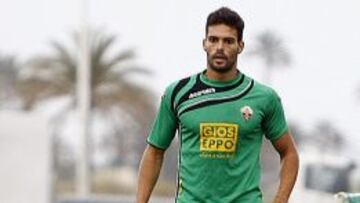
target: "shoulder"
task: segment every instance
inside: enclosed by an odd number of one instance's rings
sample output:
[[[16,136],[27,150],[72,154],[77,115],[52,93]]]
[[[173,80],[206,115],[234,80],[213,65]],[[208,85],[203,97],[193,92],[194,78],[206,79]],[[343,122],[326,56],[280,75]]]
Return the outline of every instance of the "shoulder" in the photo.
[[[182,90],[187,89],[187,87],[194,83],[198,74],[194,74],[187,77],[182,78],[178,80],[174,81],[167,86],[163,95],[163,99],[165,99],[172,105],[174,105],[175,100],[179,94],[180,92],[181,94]]]
[[[281,99],[276,90],[271,87],[253,79],[247,76],[245,76],[254,82],[253,87],[250,92],[249,95],[251,97],[260,104],[264,110],[273,108],[275,104],[276,105],[281,104]]]
[[[190,84],[196,78],[198,74],[194,74],[187,77],[182,78],[178,80],[174,81],[167,86],[165,90],[165,94],[171,97],[171,95],[174,96],[176,96],[182,89]]]
[[[249,79],[254,81],[253,90],[253,92],[262,96],[263,97],[270,98],[274,98],[278,97],[278,95],[276,91],[271,87],[253,79],[248,76],[245,77],[249,78]]]

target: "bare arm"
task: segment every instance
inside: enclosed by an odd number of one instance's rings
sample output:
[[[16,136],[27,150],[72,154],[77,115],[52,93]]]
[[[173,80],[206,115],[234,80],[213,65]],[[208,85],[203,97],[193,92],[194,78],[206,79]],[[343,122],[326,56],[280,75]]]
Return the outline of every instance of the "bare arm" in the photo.
[[[279,139],[274,142],[273,145],[278,152],[280,156],[281,161],[280,182],[279,188],[273,201],[273,203],[287,203],[289,199],[290,195],[295,183],[298,172],[299,164],[299,159],[297,151],[293,140],[290,134],[291,133],[287,133]]]
[[[143,155],[140,165],[139,169],[138,182],[136,200],[137,203],[147,203],[149,200],[151,194],[159,176],[159,175],[163,161],[164,154],[164,150],[158,149],[150,145],[148,145]]]

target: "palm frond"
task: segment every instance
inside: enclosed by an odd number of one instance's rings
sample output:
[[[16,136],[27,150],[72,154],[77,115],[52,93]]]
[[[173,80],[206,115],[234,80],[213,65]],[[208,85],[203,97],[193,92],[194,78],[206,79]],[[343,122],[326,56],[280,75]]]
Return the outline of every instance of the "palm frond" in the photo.
[[[96,62],[99,63],[104,59],[105,55],[111,47],[115,42],[116,41],[116,37],[112,35],[108,35],[110,36],[100,36],[96,37],[92,43],[91,54],[91,56],[92,62]]]
[[[120,52],[110,59],[109,60],[104,66],[106,67],[104,68],[110,69],[117,65],[118,64],[122,62],[124,62],[133,59],[135,56],[134,50],[130,49]]]
[[[25,110],[29,110],[33,108],[36,104],[44,100],[64,95],[69,94],[70,88],[69,88],[63,84],[61,85],[52,81],[43,80],[34,78],[30,78],[32,79],[21,80],[17,81],[16,87],[17,91],[23,102],[23,107]]]
[[[291,57],[289,53],[285,47],[283,42],[282,39],[273,32],[268,30],[263,32],[258,35],[257,34],[256,40],[257,44],[251,49],[247,52],[248,57],[249,56],[257,56],[264,60],[264,61],[268,68],[272,68],[278,65],[289,65],[291,62]]]
[[[123,80],[118,82],[117,86],[114,82],[114,86],[107,91],[98,91],[94,92],[95,96],[94,97],[94,103],[97,108],[105,109],[110,108],[113,106],[117,106],[122,108],[132,115],[137,119],[146,118],[150,118],[145,115],[153,116],[153,111],[155,108],[153,99],[154,97],[152,93],[144,87],[137,85],[135,85],[129,82]]]
[[[117,71],[118,75],[121,75],[123,77],[125,75],[133,74],[142,75],[146,75],[148,76],[153,74],[153,72],[148,69],[144,68],[140,66],[137,66],[133,65],[135,66],[130,66],[122,68],[119,68]]]
[[[70,51],[65,47],[66,46],[62,44],[57,41],[51,41],[50,44],[52,48],[56,51],[55,56],[57,56],[57,58],[68,61],[72,61],[74,60],[72,56],[71,55]]]
[[[77,59],[76,54],[72,53],[70,50],[60,43],[56,41],[53,41],[51,44],[55,51],[55,58],[56,58],[54,62],[56,63],[56,62],[66,70],[69,71],[76,69],[77,63]]]
[[[126,79],[130,74],[136,74],[151,75],[150,71],[140,66],[133,65],[125,62],[129,62],[135,55],[133,49],[128,49],[117,53],[113,56],[108,56],[111,47],[116,43],[116,36],[93,31],[90,35],[89,41],[90,55],[90,59],[92,102],[94,108],[104,109],[113,106],[125,105],[129,106],[137,106],[133,109],[139,109],[141,104],[147,106],[150,99],[139,96],[147,94],[148,90],[144,88],[137,87],[134,82]],[[65,94],[74,94],[76,80],[77,58],[77,54],[79,46],[79,34],[76,32],[72,34],[72,39],[75,44],[75,50],[69,48],[64,44],[54,40],[50,44],[54,51],[52,55],[38,56],[33,58],[31,64],[34,73],[44,70],[48,71],[52,79],[39,78],[35,76],[26,80],[22,81],[21,86],[24,95],[27,99],[30,106],[40,100]],[[133,95],[129,91],[135,91],[137,95]],[[32,92],[31,96],[25,92]],[[132,101],[133,99],[138,101]]]

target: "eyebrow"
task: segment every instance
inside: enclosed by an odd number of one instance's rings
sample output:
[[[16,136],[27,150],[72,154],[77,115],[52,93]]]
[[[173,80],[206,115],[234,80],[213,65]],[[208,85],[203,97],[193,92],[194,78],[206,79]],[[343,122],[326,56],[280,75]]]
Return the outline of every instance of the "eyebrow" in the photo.
[[[225,36],[227,37],[222,37],[214,35],[208,35],[207,38],[213,38],[225,40],[232,40],[236,41],[236,38],[235,37],[231,37]]]
[[[215,35],[209,35],[206,37],[213,37],[223,39],[232,39],[236,40],[236,38],[235,37],[227,36],[223,37]]]

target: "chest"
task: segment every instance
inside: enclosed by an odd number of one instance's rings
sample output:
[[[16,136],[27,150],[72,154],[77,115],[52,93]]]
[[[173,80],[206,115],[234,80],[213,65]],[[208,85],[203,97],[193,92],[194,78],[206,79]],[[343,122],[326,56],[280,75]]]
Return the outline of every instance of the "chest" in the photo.
[[[261,128],[265,113],[264,112],[264,108],[262,104],[253,100],[244,98],[240,100],[216,104],[205,105],[187,112],[180,116],[179,120],[182,128],[187,131],[191,132],[195,135],[206,133],[218,136],[230,136],[229,134],[235,133],[239,136],[244,137],[261,132]]]

